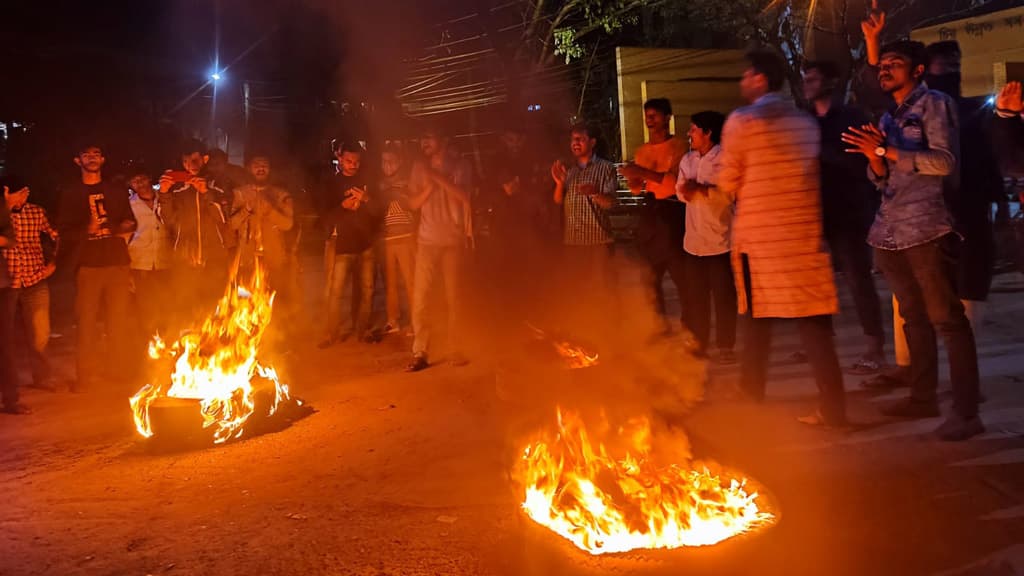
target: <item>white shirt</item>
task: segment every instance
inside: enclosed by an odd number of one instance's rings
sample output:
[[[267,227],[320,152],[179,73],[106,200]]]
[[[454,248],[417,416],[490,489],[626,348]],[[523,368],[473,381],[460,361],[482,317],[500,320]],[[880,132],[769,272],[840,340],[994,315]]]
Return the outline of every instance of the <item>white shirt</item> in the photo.
[[[135,194],[130,196],[130,205],[137,222],[137,227],[128,245],[128,249],[131,260],[131,268],[137,270],[162,270],[170,267],[172,246],[168,233],[158,212]],[[154,208],[158,205],[154,201]]]
[[[718,175],[721,167],[719,158],[722,148],[716,144],[703,156],[695,150],[684,155],[680,162],[676,188],[677,197],[688,204],[686,212],[686,230],[684,238],[684,248],[687,253],[698,256],[713,256],[729,252],[731,247],[731,230],[735,212],[735,199],[717,188]],[[685,200],[682,191],[687,180],[694,180],[701,184],[710,186],[707,196],[697,192],[689,201]]]

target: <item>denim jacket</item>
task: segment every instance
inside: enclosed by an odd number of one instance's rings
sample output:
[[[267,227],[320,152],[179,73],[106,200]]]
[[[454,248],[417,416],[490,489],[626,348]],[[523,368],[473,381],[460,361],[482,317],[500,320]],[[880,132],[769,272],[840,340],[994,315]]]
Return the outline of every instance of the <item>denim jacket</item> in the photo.
[[[959,171],[959,132],[956,106],[950,97],[921,83],[902,104],[882,117],[879,128],[886,136],[886,146],[899,150],[899,161],[888,163],[888,173],[880,177],[868,168],[868,176],[882,193],[881,204],[868,237],[868,243],[874,247],[887,250],[902,250],[934,240],[953,231],[953,220],[944,192],[947,186],[957,186]]]

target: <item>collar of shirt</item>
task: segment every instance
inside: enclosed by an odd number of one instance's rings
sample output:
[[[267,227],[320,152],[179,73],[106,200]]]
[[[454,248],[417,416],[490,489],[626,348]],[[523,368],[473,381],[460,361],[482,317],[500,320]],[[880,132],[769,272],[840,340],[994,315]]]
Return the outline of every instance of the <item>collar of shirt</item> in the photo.
[[[784,100],[781,94],[777,92],[770,92],[755,100],[752,104],[755,105],[761,105]]]
[[[720,144],[715,144],[704,154],[700,154],[699,150],[694,150],[698,155],[701,160],[706,159],[714,159],[721,152],[721,148]]]
[[[890,110],[890,115],[894,118],[898,118],[903,115],[906,111],[913,107],[916,102],[929,90],[925,82],[921,81],[918,85],[905,99],[903,103],[898,105],[894,105]]]

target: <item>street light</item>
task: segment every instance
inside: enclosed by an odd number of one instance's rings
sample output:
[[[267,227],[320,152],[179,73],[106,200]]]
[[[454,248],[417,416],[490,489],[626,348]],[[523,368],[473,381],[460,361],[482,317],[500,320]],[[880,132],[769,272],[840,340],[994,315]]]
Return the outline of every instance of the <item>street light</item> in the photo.
[[[222,75],[219,72],[215,71],[214,72],[210,74],[210,80],[214,82],[218,82],[222,79]]]

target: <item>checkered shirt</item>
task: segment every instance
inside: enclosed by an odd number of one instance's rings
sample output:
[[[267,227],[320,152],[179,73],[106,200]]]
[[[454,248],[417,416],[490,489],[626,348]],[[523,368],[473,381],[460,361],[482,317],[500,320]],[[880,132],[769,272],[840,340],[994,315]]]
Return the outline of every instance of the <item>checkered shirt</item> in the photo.
[[[611,223],[607,211],[599,206],[588,196],[578,192],[580,184],[594,184],[598,194],[605,195],[615,200],[617,184],[616,170],[614,164],[606,160],[594,156],[586,166],[573,165],[567,173],[563,206],[564,244],[572,246],[581,246],[607,244],[614,241],[611,232]]]
[[[14,246],[3,250],[10,274],[12,288],[21,288],[33,286],[43,279],[46,265],[41,242],[41,234],[45,233],[52,238],[57,239],[57,233],[50,223],[43,208],[34,204],[26,203],[19,212],[11,211],[10,215],[15,231],[16,241]]]

